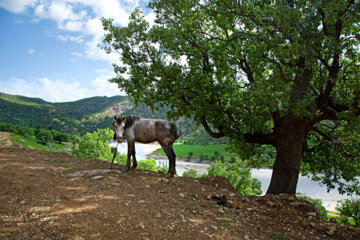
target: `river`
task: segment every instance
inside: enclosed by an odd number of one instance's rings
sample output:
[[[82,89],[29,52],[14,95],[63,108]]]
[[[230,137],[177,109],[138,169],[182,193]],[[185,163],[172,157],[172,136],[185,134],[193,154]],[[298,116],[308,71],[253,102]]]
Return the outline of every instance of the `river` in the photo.
[[[329,210],[334,211],[336,206],[337,201],[351,198],[351,196],[345,195],[340,195],[337,190],[333,190],[328,193],[326,186],[322,186],[317,182],[313,181],[309,178],[304,176],[300,176],[298,182],[297,188],[297,192],[304,194],[309,197],[322,200],[325,207]],[[207,169],[210,165],[208,164],[196,163],[181,161],[176,161],[176,170],[178,175],[182,176],[183,172],[190,169],[195,169],[199,174],[206,173]],[[265,194],[270,183],[271,175],[273,170],[267,169],[252,169],[252,177],[258,179],[262,184],[262,190],[263,194]],[[158,149],[162,147],[156,143],[151,144],[147,144],[135,143],[136,155],[137,160],[147,159],[149,157],[147,155]],[[168,165],[168,161],[166,157],[155,157],[156,164],[161,166]],[[118,145],[118,150],[120,153],[127,154],[127,143],[123,143]],[[112,142],[111,146],[116,146]]]

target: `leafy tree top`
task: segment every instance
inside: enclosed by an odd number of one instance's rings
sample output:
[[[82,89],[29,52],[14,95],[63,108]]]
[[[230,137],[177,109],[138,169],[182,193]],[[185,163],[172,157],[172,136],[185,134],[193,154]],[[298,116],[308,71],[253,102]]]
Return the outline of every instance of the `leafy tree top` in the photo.
[[[295,169],[291,175],[297,175],[301,160],[304,172],[326,171],[323,180],[332,189],[334,182],[341,183],[340,179],[356,181],[354,185],[339,186],[341,191],[352,191],[357,183],[355,177],[359,171],[359,125],[360,73],[359,59],[360,2],[354,0],[326,1],[322,0],[310,1],[260,1],[248,0],[242,1],[218,0],[193,1],[159,0],[148,3],[156,15],[155,25],[151,26],[146,22],[139,8],[132,13],[128,26],[122,27],[114,26],[111,19],[101,19],[106,32],[102,46],[107,52],[116,51],[120,54],[123,65],[113,65],[118,76],[111,80],[128,93],[137,103],[143,102],[155,109],[160,106],[170,105],[169,117],[192,116],[212,137],[228,136],[234,149],[245,156],[258,153],[261,149],[258,144],[270,144],[276,147],[277,153],[274,169]],[[289,176],[289,182],[296,186],[297,181]],[[312,140],[312,146],[308,146],[308,140]]]

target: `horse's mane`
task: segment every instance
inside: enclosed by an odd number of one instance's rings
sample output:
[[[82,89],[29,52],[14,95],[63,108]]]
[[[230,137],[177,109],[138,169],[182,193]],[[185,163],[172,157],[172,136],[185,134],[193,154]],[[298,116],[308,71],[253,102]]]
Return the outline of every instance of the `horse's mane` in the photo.
[[[131,116],[126,116],[125,119],[126,119],[125,124],[125,128],[132,126],[134,122],[139,120],[142,119],[138,116],[133,115]]]

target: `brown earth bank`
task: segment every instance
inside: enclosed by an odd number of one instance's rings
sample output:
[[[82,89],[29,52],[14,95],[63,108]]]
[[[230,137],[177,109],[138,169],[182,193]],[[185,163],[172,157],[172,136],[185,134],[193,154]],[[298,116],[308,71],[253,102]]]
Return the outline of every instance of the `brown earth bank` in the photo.
[[[88,239],[260,239],[360,239],[360,228],[322,221],[312,204],[290,195],[246,197],[236,193],[228,181],[220,177],[212,177],[197,179],[177,177],[173,179],[167,179],[163,173],[159,173],[137,170],[126,172],[123,166],[117,166],[110,172],[110,163],[76,157],[67,154],[42,151],[16,146],[0,145],[0,239],[67,239],[71,240]]]

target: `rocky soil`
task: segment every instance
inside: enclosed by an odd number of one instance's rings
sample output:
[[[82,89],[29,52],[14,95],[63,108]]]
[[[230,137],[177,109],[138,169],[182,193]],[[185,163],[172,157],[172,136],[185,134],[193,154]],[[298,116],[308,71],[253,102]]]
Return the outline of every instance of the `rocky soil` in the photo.
[[[360,239],[360,228],[322,221],[312,204],[290,195],[251,197],[245,197],[237,194],[226,179],[219,177],[196,179],[177,177],[173,179],[166,179],[165,174],[138,170],[127,172],[120,165],[110,172],[110,163],[76,157],[66,154],[35,150],[12,145],[0,144],[0,239],[67,239],[71,240],[90,239],[262,239]]]

